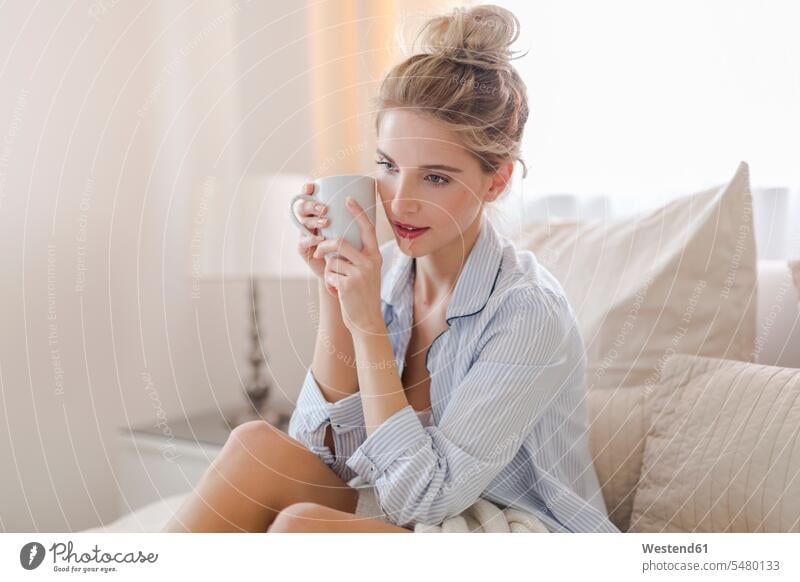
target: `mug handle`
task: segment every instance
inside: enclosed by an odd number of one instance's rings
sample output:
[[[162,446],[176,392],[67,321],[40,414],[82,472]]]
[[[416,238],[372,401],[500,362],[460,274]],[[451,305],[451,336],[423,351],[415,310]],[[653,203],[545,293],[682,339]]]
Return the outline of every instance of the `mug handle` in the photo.
[[[306,200],[315,200],[314,197],[317,191],[315,187],[315,191],[311,195],[307,194],[299,194],[293,197],[290,203],[290,213],[291,217],[297,226],[302,230],[313,236],[315,234],[309,229],[300,221],[295,212],[294,209],[296,202],[301,199]]]

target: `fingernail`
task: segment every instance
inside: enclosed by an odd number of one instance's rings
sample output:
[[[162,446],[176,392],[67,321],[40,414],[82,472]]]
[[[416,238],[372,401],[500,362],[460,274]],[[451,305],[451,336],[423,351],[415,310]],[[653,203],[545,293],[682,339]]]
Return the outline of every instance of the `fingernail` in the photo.
[[[317,222],[318,225],[321,225],[325,224],[326,220],[327,219],[318,219]]]
[[[324,208],[325,207],[321,204],[316,204],[315,206],[315,210],[321,212]]]
[[[350,206],[354,205],[353,204],[353,200],[351,196],[347,196],[346,199],[346,204]]]

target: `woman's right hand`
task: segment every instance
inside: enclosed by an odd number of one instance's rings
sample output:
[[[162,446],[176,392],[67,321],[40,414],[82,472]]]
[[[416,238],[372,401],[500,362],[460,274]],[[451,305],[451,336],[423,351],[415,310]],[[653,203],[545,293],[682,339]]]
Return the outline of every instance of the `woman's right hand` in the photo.
[[[316,277],[324,282],[324,275],[326,264],[325,256],[314,259],[313,255],[319,243],[325,239],[319,234],[322,227],[328,226],[330,219],[325,216],[327,209],[326,205],[311,199],[315,186],[314,182],[304,184],[302,193],[309,196],[309,200],[301,200],[299,204],[295,203],[295,208],[299,208],[298,218],[307,228],[313,232],[313,236],[307,232],[301,231],[298,247],[298,252],[309,266]],[[325,282],[325,286],[329,294],[336,296],[338,291]]]

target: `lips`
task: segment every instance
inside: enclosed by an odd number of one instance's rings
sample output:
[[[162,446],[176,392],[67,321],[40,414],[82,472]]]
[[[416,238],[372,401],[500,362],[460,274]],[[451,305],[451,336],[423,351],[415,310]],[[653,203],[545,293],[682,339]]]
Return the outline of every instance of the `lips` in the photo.
[[[429,227],[407,228],[402,223],[394,222],[393,224],[394,230],[399,237],[406,239],[414,239],[423,235],[429,230]]]
[[[399,226],[400,228],[404,228],[409,230],[413,230],[429,228],[426,226],[415,226],[412,224],[407,224],[404,222],[400,222],[399,220],[395,220],[394,222],[395,226]]]

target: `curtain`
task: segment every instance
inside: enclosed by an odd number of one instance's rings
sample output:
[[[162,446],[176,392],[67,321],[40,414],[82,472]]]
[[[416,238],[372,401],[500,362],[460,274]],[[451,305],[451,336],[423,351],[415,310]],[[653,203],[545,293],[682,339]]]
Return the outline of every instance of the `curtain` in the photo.
[[[664,203],[664,199],[653,199],[628,195],[589,195],[566,193],[524,194],[516,189],[507,198],[498,204],[493,214],[494,223],[504,235],[513,236],[530,223],[548,221],[571,220],[601,220],[628,217],[657,208]],[[800,258],[800,189],[785,187],[752,187],[754,232],[756,237],[758,258],[762,260],[783,260]]]
[[[405,47],[398,44],[405,29],[412,28],[437,11],[446,11],[449,4],[440,0],[420,1],[379,0],[375,1],[360,0],[344,2],[324,1],[309,5],[309,36],[308,40],[312,98],[312,121],[314,149],[314,177],[342,173],[366,173],[374,171],[374,154],[375,140],[373,99],[377,92],[381,79],[391,66],[403,58]]]
[[[523,31],[515,49],[528,53],[514,61],[528,87],[531,112],[524,136],[523,155],[530,170],[524,184],[517,182],[506,206],[533,216],[620,216],[664,204],[668,199],[726,182],[742,159],[750,166],[759,252],[766,258],[784,259],[798,256],[800,213],[800,104],[800,38],[795,29],[800,17],[800,3],[782,0],[767,3],[750,0],[677,0],[667,3],[610,0],[601,3],[575,0],[496,0],[517,14]]]
[[[408,48],[403,42],[413,40],[413,31],[433,14],[447,11],[454,3],[441,1],[359,0],[343,2],[326,1],[309,4],[309,33],[308,46],[311,75],[312,133],[314,165],[311,172],[312,177],[339,174],[372,174],[375,170],[374,158],[375,142],[374,115],[374,99],[383,76],[393,64],[403,59]],[[391,229],[379,211],[378,238],[382,242],[392,237]]]

